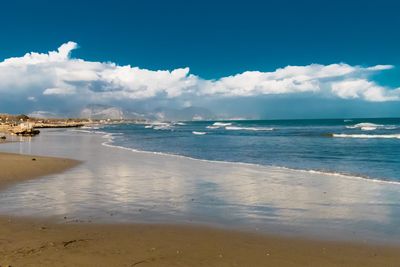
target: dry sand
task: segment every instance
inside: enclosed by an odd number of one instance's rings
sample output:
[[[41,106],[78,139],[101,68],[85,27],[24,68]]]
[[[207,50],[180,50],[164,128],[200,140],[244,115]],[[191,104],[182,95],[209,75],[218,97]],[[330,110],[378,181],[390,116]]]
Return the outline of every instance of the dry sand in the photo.
[[[33,219],[9,218],[2,216],[0,220],[0,266],[284,266],[400,266],[400,248],[340,242],[318,241],[295,239],[215,229],[205,227],[169,225],[103,225],[87,223],[83,224],[56,224],[49,221]],[[0,186],[19,181],[64,170],[77,164],[78,161],[0,153]]]

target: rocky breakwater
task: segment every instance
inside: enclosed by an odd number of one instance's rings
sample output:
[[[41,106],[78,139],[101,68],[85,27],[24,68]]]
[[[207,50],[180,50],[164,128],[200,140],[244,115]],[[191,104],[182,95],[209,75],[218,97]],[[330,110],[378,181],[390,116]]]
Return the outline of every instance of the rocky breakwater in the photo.
[[[91,123],[87,121],[72,121],[58,120],[60,121],[43,122],[39,121],[34,123],[34,128],[72,128],[85,126]]]
[[[36,135],[40,133],[40,131],[34,128],[34,124],[32,123],[21,123],[17,125],[11,124],[6,124],[0,125],[0,133],[4,133],[13,135],[26,136],[32,136]]]

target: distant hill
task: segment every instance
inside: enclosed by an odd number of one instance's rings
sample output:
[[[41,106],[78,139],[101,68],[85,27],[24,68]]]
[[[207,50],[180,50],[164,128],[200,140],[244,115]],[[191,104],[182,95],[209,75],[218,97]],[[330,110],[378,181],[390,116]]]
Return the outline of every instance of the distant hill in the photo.
[[[27,115],[18,115],[0,114],[0,120],[5,121],[6,119],[14,121],[19,121],[22,117],[25,121],[28,118],[46,119],[59,118],[78,118],[98,120],[106,119],[117,120],[125,119],[130,120],[148,120],[171,121],[209,120],[213,120],[217,118],[215,114],[206,108],[198,107],[187,107],[182,109],[165,107],[159,107],[152,110],[135,110],[134,108],[126,109],[114,106],[97,104],[89,104],[77,113],[66,113],[62,116],[57,113],[49,112],[51,111],[35,111]]]
[[[94,104],[96,105],[89,105],[80,112],[80,117],[84,118],[97,119],[123,119],[124,117],[124,113],[121,108],[111,106]]]
[[[160,107],[150,111],[142,111],[140,112],[107,105],[102,105],[92,104],[84,108],[80,113],[80,117],[84,118],[99,119],[142,119],[167,121],[190,120],[207,120],[215,118],[215,115],[209,110],[205,108],[197,107],[189,107],[181,109],[168,108],[164,107]]]

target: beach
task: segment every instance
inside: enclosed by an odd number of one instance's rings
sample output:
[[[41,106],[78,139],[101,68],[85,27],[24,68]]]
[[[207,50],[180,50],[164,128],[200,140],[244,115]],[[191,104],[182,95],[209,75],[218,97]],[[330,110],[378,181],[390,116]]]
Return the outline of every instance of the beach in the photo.
[[[259,235],[234,231],[227,231],[201,227],[161,225],[108,225],[86,224],[56,224],[45,221],[37,220],[7,218],[3,217],[0,221],[0,266],[285,266],[397,266],[400,259],[397,247],[372,246],[339,242],[318,241],[284,238],[275,236]]]
[[[213,163],[131,151],[101,145],[107,138],[91,134],[49,131],[31,142],[1,144],[0,160],[1,201],[0,234],[0,266],[397,266],[400,261],[399,246],[390,241],[385,243],[382,236],[374,237],[368,227],[376,229],[376,225],[358,225],[365,228],[347,238],[345,230],[334,224],[329,225],[331,233],[321,226],[312,210],[315,206],[303,206],[301,213],[313,220],[285,225],[286,217],[292,213],[281,213],[282,220],[278,224],[272,223],[265,216],[252,219],[255,215],[230,206],[247,203],[245,209],[249,209],[262,199],[254,200],[256,187],[244,187],[239,180],[235,186],[224,180],[225,175],[232,177],[246,175],[247,179],[261,175],[266,169],[228,164]],[[341,201],[340,206],[369,197],[379,191],[387,192],[394,186],[354,180],[344,180],[348,188],[352,186],[357,189],[345,191],[340,183],[332,185],[339,177],[325,177],[325,181],[317,185],[316,191],[306,191],[314,201],[327,194],[331,194],[339,188],[344,199],[353,195],[354,199]],[[279,198],[283,190],[289,190],[295,202],[305,197],[301,183],[308,187],[313,177],[303,178],[292,185],[283,176],[283,171],[271,169],[268,175],[275,185],[268,190],[270,197],[282,202],[287,197]],[[214,179],[212,172],[226,184],[230,195],[220,189],[217,193],[210,189],[210,184],[205,182],[206,177]],[[370,216],[384,224],[390,219],[382,215],[386,210],[375,209],[373,203],[368,203]],[[190,175],[196,169],[196,182],[206,184],[206,190],[197,184],[199,192],[189,192],[192,187]],[[343,214],[345,209],[332,209],[331,221],[338,221],[339,216],[345,216],[349,222],[351,212]],[[215,198],[213,203],[204,203],[201,197],[207,191],[207,200],[218,196],[231,204],[218,202]],[[228,223],[217,215],[219,211],[233,223]],[[282,203],[281,210],[287,210],[283,205],[292,206],[296,203]],[[361,217],[363,212],[353,209],[352,213]],[[303,227],[309,223],[314,230]],[[14,153],[33,154],[40,156],[22,155]],[[339,201],[331,196],[329,202]],[[237,212],[236,218],[227,214]],[[329,185],[330,192],[325,186],[325,182]]]

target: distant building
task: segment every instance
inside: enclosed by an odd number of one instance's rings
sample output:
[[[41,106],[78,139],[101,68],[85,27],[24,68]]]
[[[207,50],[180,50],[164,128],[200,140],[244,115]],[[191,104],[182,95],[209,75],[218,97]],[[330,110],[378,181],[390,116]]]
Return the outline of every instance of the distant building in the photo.
[[[19,126],[21,129],[22,130],[29,130],[33,128],[34,127],[34,123],[28,122],[23,122],[19,124]]]

